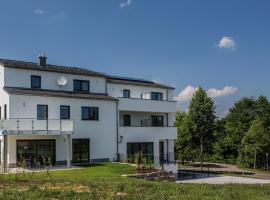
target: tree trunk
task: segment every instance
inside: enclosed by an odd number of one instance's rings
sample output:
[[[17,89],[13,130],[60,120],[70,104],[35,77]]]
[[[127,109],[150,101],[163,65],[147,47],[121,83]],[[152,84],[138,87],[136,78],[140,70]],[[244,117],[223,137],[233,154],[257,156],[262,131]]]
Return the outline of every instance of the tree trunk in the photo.
[[[254,170],[256,170],[256,159],[257,155],[256,148],[255,149],[254,162]]]
[[[201,165],[200,163],[201,167],[201,171],[203,171],[203,135],[201,132],[200,137],[200,159]]]

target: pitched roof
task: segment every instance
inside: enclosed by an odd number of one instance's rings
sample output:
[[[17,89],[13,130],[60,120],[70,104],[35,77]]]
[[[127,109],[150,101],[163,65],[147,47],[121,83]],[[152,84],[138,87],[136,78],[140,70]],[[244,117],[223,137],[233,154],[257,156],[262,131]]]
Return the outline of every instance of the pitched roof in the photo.
[[[170,89],[174,89],[173,87],[162,84],[156,83],[155,82],[142,79],[131,78],[115,76],[108,75],[103,73],[97,72],[83,68],[75,67],[64,66],[58,65],[46,64],[46,66],[41,66],[37,63],[32,62],[20,61],[16,60],[2,59],[0,57],[0,64],[1,64],[5,67],[15,68],[20,69],[24,69],[42,71],[54,72],[61,73],[72,74],[90,76],[100,77],[107,78],[108,82],[118,84],[128,84],[141,86],[161,88]]]
[[[103,73],[93,71],[83,68],[73,67],[56,65],[46,64],[46,66],[41,66],[37,63],[31,62],[21,61],[4,59],[0,59],[0,63],[4,65],[6,67],[22,69],[36,70],[41,71],[55,72],[62,73],[73,74],[91,76],[101,77],[105,77],[107,76]]]
[[[9,87],[5,86],[3,89],[8,93],[10,94],[17,95],[21,95],[40,96],[59,97],[65,98],[69,98],[88,99],[103,100],[114,101],[118,101],[118,99],[112,97],[107,95],[107,94],[87,93],[82,93],[67,91],[52,90],[38,89],[25,88],[15,87]]]
[[[157,83],[155,82],[142,79],[130,78],[126,77],[110,76],[106,76],[108,77],[108,81],[109,83],[122,84],[128,84],[141,86],[161,88],[170,89],[176,89],[173,87],[162,84]]]

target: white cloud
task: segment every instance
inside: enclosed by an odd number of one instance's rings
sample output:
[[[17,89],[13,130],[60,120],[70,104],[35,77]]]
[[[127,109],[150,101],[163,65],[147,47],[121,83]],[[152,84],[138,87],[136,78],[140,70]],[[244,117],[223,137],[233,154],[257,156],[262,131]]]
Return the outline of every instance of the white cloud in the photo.
[[[225,86],[224,88],[219,90],[219,89],[212,88],[207,91],[208,96],[213,98],[223,96],[229,95],[234,93],[238,91],[238,88],[231,86]]]
[[[228,36],[224,36],[219,42],[218,45],[217,43],[218,48],[225,49],[229,49],[234,50],[236,48],[236,44],[233,38]]]
[[[35,14],[43,15],[45,12],[44,11],[40,9],[37,9],[35,10],[34,11]]]
[[[211,88],[207,90],[207,93],[209,97],[214,98],[229,95],[234,93],[238,91],[238,88],[231,86],[226,86],[222,89]],[[180,102],[186,102],[190,100],[195,92],[198,90],[198,87],[194,87],[189,85],[185,89],[181,91],[177,97],[175,97],[175,101],[176,100]]]
[[[126,2],[124,2],[120,3],[120,7],[123,8],[127,6],[130,6],[133,0],[126,0]]]
[[[175,97],[175,101],[176,100],[180,102],[182,102],[189,101],[192,97],[195,92],[196,92],[198,88],[195,88],[195,87],[188,85],[190,86],[188,86],[183,90],[181,91],[177,97]]]

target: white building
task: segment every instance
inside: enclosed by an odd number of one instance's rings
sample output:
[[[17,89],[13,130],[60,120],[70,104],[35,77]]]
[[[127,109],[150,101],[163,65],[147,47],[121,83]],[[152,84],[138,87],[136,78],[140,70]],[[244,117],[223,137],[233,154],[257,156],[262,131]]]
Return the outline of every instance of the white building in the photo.
[[[0,115],[1,163],[10,167],[16,166],[23,160],[30,166],[46,163],[71,165],[71,163],[112,161],[118,158],[124,159],[140,151],[153,158],[157,165],[160,159],[168,160],[173,159],[174,143],[176,136],[176,130],[173,126],[173,116],[176,109],[176,102],[172,101],[174,88],[149,81],[119,77],[115,77],[81,68],[52,65],[46,63],[46,56],[40,55],[37,63],[0,59]]]

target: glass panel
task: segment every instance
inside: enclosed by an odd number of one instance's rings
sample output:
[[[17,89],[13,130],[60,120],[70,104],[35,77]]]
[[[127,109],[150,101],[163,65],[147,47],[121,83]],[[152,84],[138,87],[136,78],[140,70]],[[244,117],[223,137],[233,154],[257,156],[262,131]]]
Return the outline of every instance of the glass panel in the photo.
[[[154,100],[163,100],[163,94],[158,92],[151,92],[151,99]]]
[[[87,81],[82,81],[81,84],[81,90],[84,91],[89,91],[89,82]]]
[[[75,163],[82,163],[89,162],[89,139],[73,139],[72,142],[73,161]]]
[[[98,108],[96,107],[90,107],[90,120],[98,120]]]
[[[130,90],[128,90],[124,89],[123,92],[123,97],[126,98],[130,98]]]
[[[130,121],[131,123],[130,116],[131,115],[123,115],[123,125],[126,126],[130,126],[131,125]]]
[[[70,107],[68,106],[60,106],[60,119],[70,119]]]
[[[152,126],[160,126],[158,127],[163,126],[163,116],[154,116],[150,117],[152,118]]]
[[[82,114],[81,112],[82,116],[82,120],[89,120],[90,116],[89,109],[89,107],[82,107]]]
[[[40,120],[46,120],[48,115],[47,110],[47,105],[37,105],[37,119]]]
[[[81,89],[81,85],[79,80],[74,80],[73,83],[73,90],[76,91],[80,91]]]
[[[41,88],[41,77],[39,76],[31,76],[31,88]]]

